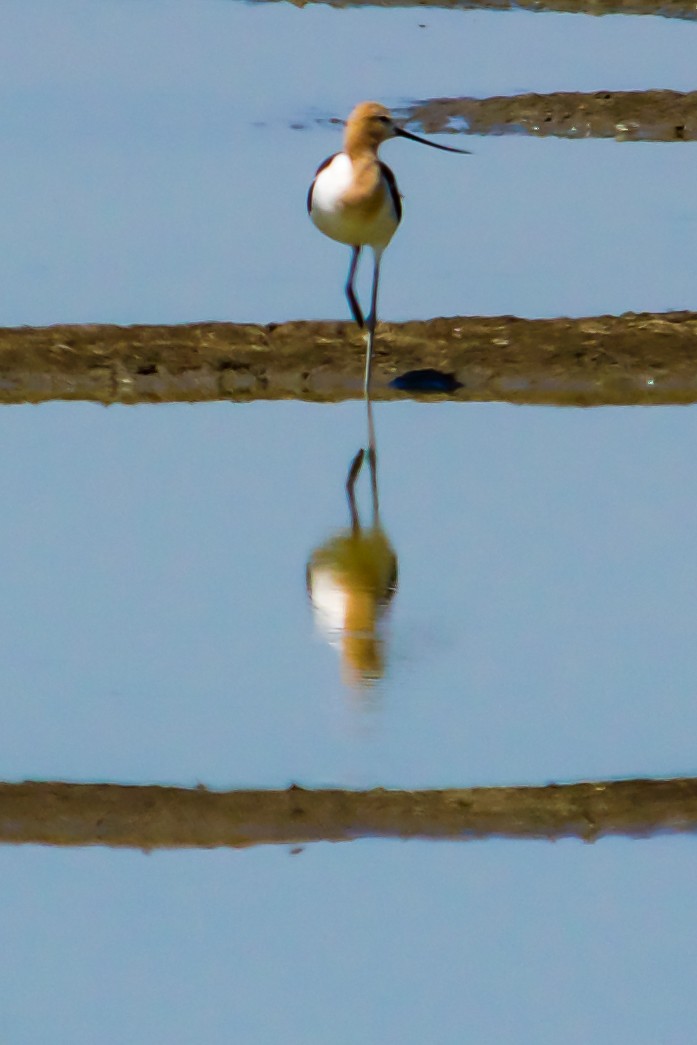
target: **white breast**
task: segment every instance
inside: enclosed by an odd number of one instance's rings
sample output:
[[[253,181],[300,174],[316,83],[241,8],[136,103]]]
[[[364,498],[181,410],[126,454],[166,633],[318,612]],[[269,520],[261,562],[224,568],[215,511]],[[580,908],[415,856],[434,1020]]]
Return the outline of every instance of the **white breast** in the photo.
[[[350,157],[344,153],[339,153],[332,160],[317,176],[314,183],[312,198],[312,211],[322,215],[334,213],[341,209],[340,201],[343,195],[350,187],[353,176],[353,169]]]
[[[313,222],[324,234],[335,240],[350,245],[365,245],[381,250],[387,245],[396,230],[398,222],[389,192],[385,192],[385,200],[379,211],[368,218],[343,204],[343,196],[350,187],[353,179],[353,166],[350,157],[344,153],[339,153],[317,176],[313,185],[310,215]]]

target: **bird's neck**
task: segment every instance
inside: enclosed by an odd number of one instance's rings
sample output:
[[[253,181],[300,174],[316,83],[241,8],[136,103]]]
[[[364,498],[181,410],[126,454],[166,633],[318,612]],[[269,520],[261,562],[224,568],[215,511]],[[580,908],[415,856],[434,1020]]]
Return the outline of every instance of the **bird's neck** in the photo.
[[[355,133],[350,126],[346,132],[344,144],[344,151],[351,159],[354,163],[359,162],[367,164],[377,164],[378,160],[377,154],[379,143],[373,143],[365,139],[364,135]]]

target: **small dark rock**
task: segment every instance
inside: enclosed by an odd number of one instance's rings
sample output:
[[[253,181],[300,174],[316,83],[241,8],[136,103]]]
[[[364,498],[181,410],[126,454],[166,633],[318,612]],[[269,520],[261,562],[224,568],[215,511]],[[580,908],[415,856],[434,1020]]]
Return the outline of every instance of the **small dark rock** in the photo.
[[[452,372],[442,372],[432,368],[425,368],[410,371],[395,378],[390,382],[390,386],[398,390],[439,393],[450,392],[462,387],[462,383],[457,380]]]

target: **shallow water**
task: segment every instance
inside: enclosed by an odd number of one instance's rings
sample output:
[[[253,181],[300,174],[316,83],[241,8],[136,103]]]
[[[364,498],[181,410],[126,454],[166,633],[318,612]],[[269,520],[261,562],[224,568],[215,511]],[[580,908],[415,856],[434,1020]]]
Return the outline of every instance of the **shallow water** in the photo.
[[[362,688],[342,681],[342,643],[318,632],[305,587],[312,552],[350,521],[343,487],[350,461],[366,440],[363,404],[214,404],[105,409],[81,403],[5,408],[0,414],[2,777],[221,786],[315,785],[428,787],[695,773],[695,407],[578,410],[481,404],[382,404],[376,411],[382,524],[399,561],[399,582],[383,623],[384,678]],[[16,848],[0,849],[0,931],[10,957],[0,969],[0,1037],[13,1043],[348,1043],[644,1043],[688,1041],[694,1022],[693,837],[642,842],[317,845],[291,857],[285,849],[158,854]],[[424,11],[344,11],[165,0],[140,5],[65,1],[5,5],[0,18],[0,80],[5,98],[5,162],[0,173],[0,323],[250,321],[345,316],[343,252],[316,234],[302,209],[310,173],[340,138],[315,117],[342,115],[364,94],[398,105],[422,97],[526,91],[694,87],[694,26],[657,20]],[[695,250],[694,145],[481,139],[473,157],[451,157],[392,143],[385,151],[406,196],[406,219],[385,263],[381,314],[392,319],[454,313],[536,316],[693,307]],[[357,483],[360,511],[368,513],[369,488],[364,474]]]
[[[282,849],[164,855],[5,849],[0,856],[5,887],[0,919],[4,938],[12,941],[12,961],[3,964],[3,1029],[7,1040],[21,1043],[54,1041],[122,1043],[164,1040],[180,1045],[204,1039],[207,1043],[288,1041],[311,1045],[381,1041],[459,1043],[468,1035],[485,1045],[507,1042],[553,1045],[557,1043],[682,1041],[694,1018],[692,983],[696,932],[692,907],[694,839],[644,843],[439,845],[366,843],[316,847],[292,858]]]
[[[399,580],[385,634],[386,679],[364,691],[342,685],[339,653],[316,633],[305,589],[305,565],[313,549],[349,520],[342,486],[352,454],[365,440],[363,407],[259,403],[123,408],[68,404],[7,408],[1,413],[0,530],[6,550],[0,601],[3,695],[2,776],[265,787],[289,783],[404,787],[694,772],[695,461],[695,408],[566,410],[485,404],[384,404],[376,410],[382,519],[399,559]],[[695,1017],[689,981],[694,960],[693,837],[645,841],[438,844],[366,842],[291,850],[157,854],[4,848],[0,928],[13,951],[0,976],[3,1032],[13,1042],[87,1042],[292,1041],[461,1041],[464,1026],[482,1042],[678,1041]],[[362,475],[358,493],[364,515],[369,491]]]
[[[0,529],[7,555],[0,605],[0,650],[6,683],[3,773],[5,777],[246,786],[320,785],[421,787],[692,773],[696,769],[692,741],[697,664],[692,625],[697,567],[694,437],[695,408],[568,410],[484,404],[387,404],[376,410],[382,524],[399,560],[399,582],[385,623],[385,680],[366,689],[342,684],[341,651],[314,629],[304,570],[313,550],[350,523],[343,486],[352,455],[366,440],[363,407],[262,404],[122,408],[67,405],[10,408],[0,414],[4,445],[13,449],[0,464],[3,498]],[[366,519],[370,492],[364,475],[357,487],[360,510]]]
[[[0,261],[0,325],[70,322],[168,322],[216,319],[243,321],[349,317],[342,291],[348,259],[344,251],[316,233],[305,213],[305,195],[315,167],[340,144],[338,127],[291,129],[320,115],[344,116],[363,94],[397,106],[418,98],[560,90],[694,88],[695,25],[658,19],[473,12],[303,9],[172,0],[136,5],[64,0],[6,7],[0,17],[0,84],[10,100],[4,131],[8,160],[0,172],[0,211],[4,248]],[[405,201],[405,220],[385,260],[380,314],[394,320],[448,314],[571,315],[693,307],[696,215],[692,175],[696,145],[467,138],[472,157],[447,156],[406,142],[388,142],[384,157],[394,166]]]

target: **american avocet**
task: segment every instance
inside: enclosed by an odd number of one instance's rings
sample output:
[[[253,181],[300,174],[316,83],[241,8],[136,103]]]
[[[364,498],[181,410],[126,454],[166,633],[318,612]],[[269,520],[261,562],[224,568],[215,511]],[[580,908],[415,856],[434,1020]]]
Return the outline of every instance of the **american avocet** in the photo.
[[[417,136],[396,125],[388,109],[375,102],[363,102],[354,108],[346,124],[343,151],[330,157],[318,168],[308,194],[307,203],[308,212],[313,222],[324,234],[353,248],[345,291],[352,314],[359,327],[367,326],[367,345],[364,390],[368,395],[376,318],[376,307],[381,257],[400,222],[402,213],[401,199],[394,175],[388,166],[378,159],[378,149],[383,142],[395,136],[403,137],[446,151],[468,154],[468,150],[454,148],[438,144]],[[374,255],[374,267],[370,313],[365,321],[354,291],[353,284],[361,248],[365,246],[371,247]]]

